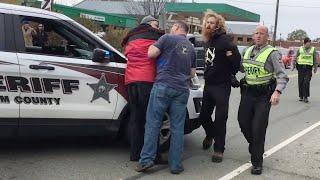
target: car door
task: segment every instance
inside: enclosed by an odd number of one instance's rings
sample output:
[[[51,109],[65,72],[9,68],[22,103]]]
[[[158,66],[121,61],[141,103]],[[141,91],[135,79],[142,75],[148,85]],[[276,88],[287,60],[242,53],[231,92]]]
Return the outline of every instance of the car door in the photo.
[[[18,126],[19,110],[19,104],[15,102],[16,97],[19,97],[20,94],[19,87],[15,86],[14,78],[19,76],[19,64],[16,52],[15,51],[14,40],[14,35],[8,32],[12,32],[11,27],[12,29],[12,17],[1,12],[0,8],[0,25],[1,23],[0,30],[0,113],[0,136],[10,136],[15,135]]]
[[[28,80],[26,83],[30,87],[28,91],[22,93],[20,101],[20,109],[23,124],[34,123],[39,124],[49,122],[57,124],[62,123],[68,124],[78,122],[97,122],[93,120],[109,120],[113,118],[118,96],[117,87],[118,78],[115,71],[116,67],[116,63],[111,62],[107,63],[97,63],[92,61],[93,49],[99,46],[83,32],[68,23],[58,19],[52,18],[44,18],[32,16],[18,16],[14,19],[17,30],[27,22],[34,29],[41,24],[45,27],[45,32],[48,38],[41,38],[47,42],[42,42],[40,47],[33,38],[33,44],[25,44],[23,31],[16,33],[20,51],[17,55],[22,65],[20,70],[22,77]]]

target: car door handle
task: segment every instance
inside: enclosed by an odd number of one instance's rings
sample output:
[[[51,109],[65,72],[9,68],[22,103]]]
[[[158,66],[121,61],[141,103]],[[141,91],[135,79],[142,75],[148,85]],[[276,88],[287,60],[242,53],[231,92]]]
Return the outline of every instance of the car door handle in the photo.
[[[51,66],[47,66],[37,65],[30,65],[29,68],[32,69],[38,70],[41,69],[51,70],[55,70],[55,68]]]

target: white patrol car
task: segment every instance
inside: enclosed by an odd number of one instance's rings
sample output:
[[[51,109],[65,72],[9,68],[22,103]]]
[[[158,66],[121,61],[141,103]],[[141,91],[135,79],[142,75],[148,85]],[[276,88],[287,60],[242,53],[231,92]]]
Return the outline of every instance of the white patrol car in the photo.
[[[126,128],[129,112],[127,105],[128,96],[124,84],[124,72],[126,65],[126,59],[121,53],[87,29],[64,15],[34,8],[4,4],[0,3],[0,132],[0,136],[65,136],[69,135],[92,136],[106,136],[119,133]],[[188,105],[188,117],[186,125],[186,133],[190,133],[194,129],[200,126],[198,119],[202,96],[202,88],[191,89]],[[161,137],[164,143],[169,136],[168,118],[164,118],[163,133]],[[45,33],[35,32],[40,24],[44,26]]]

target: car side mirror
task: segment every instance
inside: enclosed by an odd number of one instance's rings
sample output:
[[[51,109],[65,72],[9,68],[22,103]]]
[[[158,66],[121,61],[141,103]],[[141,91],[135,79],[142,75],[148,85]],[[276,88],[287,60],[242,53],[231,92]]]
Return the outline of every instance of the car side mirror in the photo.
[[[107,63],[111,61],[111,52],[109,51],[97,48],[95,50],[94,48],[92,61],[95,62],[103,63]]]

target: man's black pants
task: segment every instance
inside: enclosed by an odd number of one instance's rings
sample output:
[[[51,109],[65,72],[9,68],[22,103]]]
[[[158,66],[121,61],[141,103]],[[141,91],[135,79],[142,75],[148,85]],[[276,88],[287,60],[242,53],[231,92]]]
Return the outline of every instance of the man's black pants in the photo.
[[[299,96],[301,98],[306,98],[310,96],[310,83],[312,75],[312,66],[304,68],[305,67],[299,67],[298,70],[298,78]]]
[[[144,82],[137,82],[133,83],[130,83],[127,88],[128,89],[129,101],[130,115],[128,127],[128,131],[130,147],[131,152],[130,153],[130,160],[134,161],[139,160],[140,156],[140,153],[143,146],[144,140],[144,134],[145,130],[144,128],[146,120],[146,112],[150,95],[151,90],[153,85],[152,83]]]
[[[202,121],[202,125],[208,137],[212,137],[215,141],[214,146],[214,151],[223,153],[225,149],[226,126],[226,123],[228,118],[229,100],[231,89],[231,84],[220,84],[218,85],[205,85],[203,95],[202,106],[200,114],[200,118]],[[215,119],[213,122],[211,117],[213,112],[214,108],[216,108],[215,113]]]
[[[249,151],[251,155],[251,161],[254,166],[262,166],[265,140],[266,131],[268,124],[269,114],[271,106],[270,100],[272,92],[270,90],[269,92],[256,94],[255,92],[248,90],[242,90],[240,104],[238,114],[238,120],[241,130],[249,144]]]

